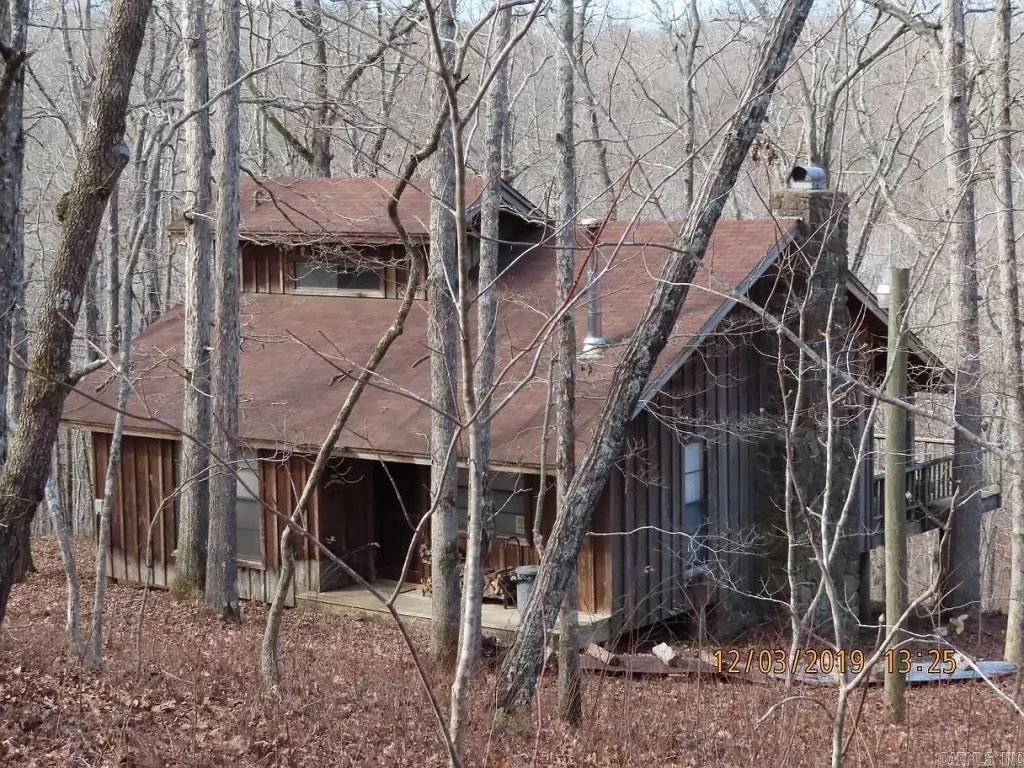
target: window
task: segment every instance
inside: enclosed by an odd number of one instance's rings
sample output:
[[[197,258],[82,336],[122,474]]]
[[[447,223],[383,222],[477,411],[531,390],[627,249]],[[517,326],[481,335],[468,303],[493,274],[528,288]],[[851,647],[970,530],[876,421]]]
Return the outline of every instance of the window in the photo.
[[[687,538],[687,567],[692,568],[697,567],[704,561],[703,538],[706,534],[706,498],[704,485],[703,446],[701,442],[695,441],[684,445],[683,457],[684,461],[684,513],[683,518],[684,530],[691,538]]]
[[[261,523],[262,515],[260,502],[259,461],[255,454],[247,454],[235,469],[237,474],[236,485],[237,496],[236,507],[236,538],[238,559],[241,563],[251,565],[262,565],[261,538]],[[174,497],[174,523],[176,532],[178,527],[180,495],[181,488],[176,485],[181,474],[180,463],[181,457],[180,444],[176,444],[174,455],[174,464],[175,480],[177,491]]]
[[[502,473],[492,473],[490,481],[495,510],[493,521],[495,536],[514,536],[523,537],[527,535],[530,514],[529,503],[529,494],[522,476]],[[469,484],[468,470],[459,469],[456,499],[456,508],[460,530],[468,530]]]
[[[296,261],[294,265],[294,282],[296,291],[307,292],[383,295],[383,280],[380,272],[368,267],[362,268],[352,265],[331,264],[313,261]]]
[[[236,521],[238,558],[240,562],[262,564],[261,543],[261,507],[259,499],[260,487],[258,471],[259,459],[251,454],[244,459],[244,464],[236,468],[237,475],[236,484],[237,490]]]

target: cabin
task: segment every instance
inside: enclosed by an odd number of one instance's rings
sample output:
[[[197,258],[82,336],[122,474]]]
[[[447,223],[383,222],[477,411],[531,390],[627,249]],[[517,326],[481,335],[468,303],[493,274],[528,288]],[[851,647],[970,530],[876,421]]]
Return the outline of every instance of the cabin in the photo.
[[[578,560],[579,601],[584,635],[593,640],[688,616],[752,620],[772,609],[771,597],[788,588],[780,543],[780,447],[785,429],[782,405],[795,349],[747,300],[768,308],[815,346],[832,337],[831,356],[847,360],[851,374],[877,384],[884,368],[886,313],[846,267],[846,198],[837,192],[791,188],[777,193],[770,218],[719,223],[629,429],[619,462],[602,496]],[[386,213],[395,183],[381,179],[272,179],[246,180],[240,209],[241,311],[240,439],[245,457],[238,468],[238,584],[241,597],[268,602],[277,583],[281,529],[307,480],[314,455],[348,391],[353,376],[394,316],[410,275],[404,247]],[[349,420],[304,521],[308,531],[370,583],[401,592],[395,607],[413,620],[431,615],[426,540],[416,538],[417,525],[430,504],[430,419],[426,297],[419,287],[411,315]],[[508,576],[521,566],[538,563],[533,531],[549,531],[554,515],[553,440],[544,436],[549,407],[549,319],[556,310],[552,230],[529,199],[502,184],[497,372],[490,465],[495,498],[495,535],[488,562],[496,583],[483,616],[487,632],[513,632],[519,616]],[[109,577],[166,588],[173,578],[181,436],[183,308],[176,307],[134,339],[135,375],[113,505]],[[576,408],[578,456],[587,449],[621,353],[643,312],[682,222],[631,220],[583,223],[577,229],[578,299],[573,306],[580,349]],[[290,603],[320,610],[367,615],[382,608],[315,547],[303,541]],[[62,422],[91,432],[96,495],[100,498],[110,450],[117,386],[109,368],[84,378],[67,400]],[[880,492],[870,450],[850,469],[856,497],[845,534],[849,542],[847,600],[856,612],[868,553],[878,542]],[[419,178],[402,196],[397,212],[417,247],[429,247],[430,182]],[[920,390],[945,386],[943,368],[915,339],[911,340],[911,381]],[[872,426],[864,397],[849,388],[861,412],[849,419],[851,445]],[[478,231],[481,181],[469,179],[466,191],[469,232]],[[465,527],[467,473],[460,463],[457,503]],[[820,468],[820,455],[800,458],[800,470]],[[404,585],[396,585],[411,551]]]

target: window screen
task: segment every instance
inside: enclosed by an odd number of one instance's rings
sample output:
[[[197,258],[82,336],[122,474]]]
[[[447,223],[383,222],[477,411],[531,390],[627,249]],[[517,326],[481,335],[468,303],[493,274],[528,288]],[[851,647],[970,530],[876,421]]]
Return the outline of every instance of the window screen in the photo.
[[[688,538],[688,565],[695,565],[702,559],[700,538],[705,535],[706,509],[706,497],[704,485],[703,446],[700,441],[684,444],[684,531],[692,538]]]
[[[258,472],[258,459],[252,457],[246,460],[246,465],[238,467],[236,516],[238,557],[240,561],[261,563],[261,507],[259,501],[260,486]]]
[[[375,293],[381,292],[381,275],[372,269],[361,269],[350,266],[342,266],[308,261],[295,263],[295,287],[300,290],[323,291],[345,291]]]

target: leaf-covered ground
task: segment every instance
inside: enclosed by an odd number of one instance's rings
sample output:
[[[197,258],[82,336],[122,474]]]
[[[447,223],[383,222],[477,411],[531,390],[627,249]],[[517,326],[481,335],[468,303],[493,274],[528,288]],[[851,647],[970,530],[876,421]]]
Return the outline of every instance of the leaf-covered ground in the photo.
[[[66,650],[63,635],[65,597],[64,578],[54,544],[45,540],[35,543],[37,572],[15,590],[0,638],[0,764],[25,766],[428,766],[446,764],[436,725],[408,654],[395,629],[367,623],[289,610],[282,630],[286,691],[281,701],[265,700],[258,691],[258,655],[265,610],[246,604],[243,625],[231,628],[162,592],[149,593],[139,635],[142,590],[111,584],[105,668],[101,675],[84,671]],[[782,688],[711,679],[632,679],[589,676],[585,682],[585,726],[575,733],[552,722],[553,679],[545,679],[537,717],[496,718],[489,703],[494,673],[481,669],[473,695],[475,716],[466,748],[469,766],[820,766],[828,764],[834,691],[803,687],[792,692],[800,698],[762,717],[786,696]],[[1022,721],[981,682],[914,688],[910,695],[910,722],[904,727],[886,726],[878,688],[855,697],[846,766],[935,766],[993,757],[993,765],[1024,764]],[[438,700],[446,709],[450,691],[443,673],[430,673]],[[79,552],[86,570],[93,565],[84,545]],[[985,644],[998,648],[998,636],[981,636]],[[92,580],[85,578],[85,592],[91,595]]]

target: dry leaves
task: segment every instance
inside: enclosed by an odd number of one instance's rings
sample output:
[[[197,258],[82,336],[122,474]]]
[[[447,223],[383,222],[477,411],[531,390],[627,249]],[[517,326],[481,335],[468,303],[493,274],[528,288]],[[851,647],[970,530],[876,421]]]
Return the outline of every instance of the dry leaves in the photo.
[[[376,625],[293,611],[286,613],[282,648],[287,689],[281,702],[266,700],[259,695],[258,655],[265,610],[250,604],[242,627],[227,627],[192,606],[175,605],[165,593],[150,594],[140,664],[137,670],[135,629],[142,600],[141,589],[116,585],[111,588],[106,670],[99,676],[84,671],[64,651],[62,635],[64,584],[55,547],[38,541],[35,559],[41,571],[15,590],[0,642],[0,766],[127,766],[177,768],[239,766],[442,766],[446,763],[430,711],[396,631]],[[495,716],[489,703],[494,671],[482,670],[472,696],[475,715],[467,741],[468,765],[508,768],[523,766],[814,766],[826,765],[832,729],[823,708],[803,700],[791,703],[757,729],[757,720],[785,695],[782,688],[680,678],[650,680],[588,677],[585,685],[585,727],[574,733],[551,721],[554,711],[553,680],[543,682],[539,724],[530,716]],[[1018,722],[979,682],[911,690],[911,724],[901,729],[886,725],[878,689],[867,694],[847,759],[847,766],[939,765],[941,752],[1024,750]],[[439,701],[448,702],[448,680],[440,672],[432,676]],[[802,689],[830,709],[835,704],[832,691]],[[84,569],[92,567],[83,544]]]

